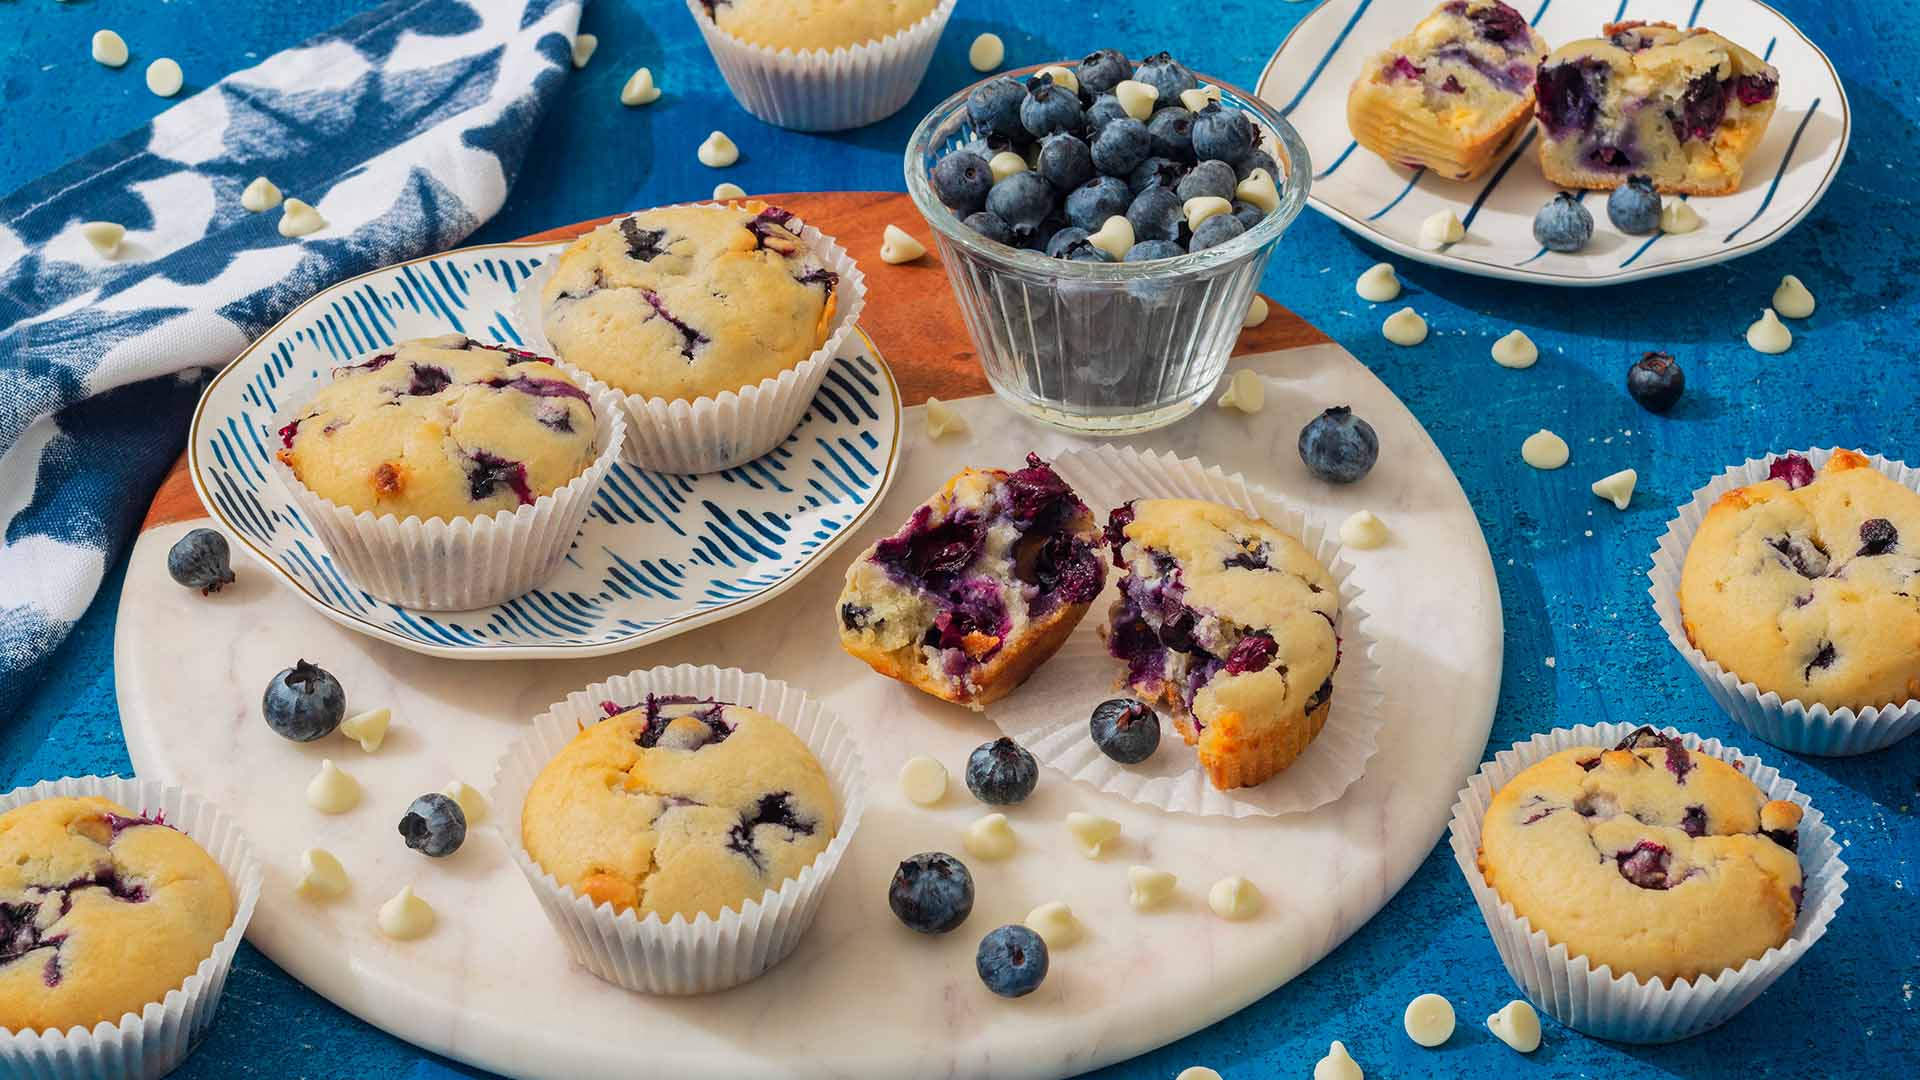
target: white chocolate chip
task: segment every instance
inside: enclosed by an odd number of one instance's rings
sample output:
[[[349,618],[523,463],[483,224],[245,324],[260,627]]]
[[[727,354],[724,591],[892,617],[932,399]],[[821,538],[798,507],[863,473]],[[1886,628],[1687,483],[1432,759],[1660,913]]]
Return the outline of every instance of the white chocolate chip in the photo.
[[[991,33],[982,33],[976,37],[969,47],[968,56],[969,64],[977,71],[984,72],[991,71],[1001,66],[1005,57],[1005,44],[998,35]]]
[[[584,68],[588,64],[598,45],[598,36],[588,33],[578,33],[573,41],[571,49],[571,58],[572,66],[576,69]]]
[[[357,741],[364,752],[376,752],[383,743],[390,724],[391,712],[389,708],[379,708],[350,717],[340,725],[340,731],[348,738]]]
[[[722,168],[731,166],[739,160],[739,151],[737,145],[723,132],[715,129],[699,146],[696,155],[700,163],[710,168]]]
[[[323,813],[336,814],[347,812],[357,806],[360,801],[362,792],[359,783],[338,768],[331,759],[324,759],[319,772],[310,782],[306,790],[306,797],[310,806]]]
[[[436,921],[435,911],[428,903],[416,895],[410,885],[404,887],[378,909],[377,926],[385,936],[395,940],[410,940],[419,938],[431,931]]]
[[[1256,887],[1244,877],[1235,876],[1218,880],[1209,890],[1208,903],[1211,910],[1219,917],[1230,921],[1239,921],[1252,917],[1261,907],[1261,896]]]
[[[949,405],[937,397],[929,397],[926,404],[926,416],[927,432],[930,439],[938,439],[949,433],[961,434],[970,430],[967,421]]]
[[[898,781],[902,793],[907,800],[919,806],[931,806],[940,802],[946,792],[948,776],[947,770],[939,761],[927,756],[914,756],[903,765],[899,774]]]
[[[1221,93],[1218,87],[1208,85],[1182,91],[1179,95],[1182,105],[1190,111],[1197,113],[1203,110],[1210,104],[1221,101]]]
[[[1342,522],[1338,533],[1342,544],[1356,549],[1365,550],[1377,549],[1385,544],[1389,537],[1389,532],[1384,522],[1370,511],[1363,509],[1353,513]]]
[[[1150,118],[1158,98],[1158,90],[1156,86],[1128,78],[1116,84],[1113,91],[1124,112],[1129,116],[1143,122]]]
[[[1258,207],[1263,213],[1272,213],[1279,205],[1279,195],[1275,181],[1265,168],[1256,168],[1236,186],[1235,197],[1239,200]]]
[[[1184,1069],[1176,1076],[1175,1080],[1223,1080],[1222,1075],[1217,1071],[1207,1066],[1191,1066]]]
[[[1333,1041],[1330,1045],[1328,1053],[1314,1065],[1313,1080],[1364,1080],[1364,1072],[1349,1054],[1341,1041]]]
[[[116,223],[100,221],[82,223],[80,227],[80,234],[97,253],[107,259],[117,258],[126,231],[124,227]]]
[[[1667,234],[1687,234],[1700,228],[1703,222],[1701,217],[1688,201],[1672,198],[1664,203],[1660,217],[1660,230]]]
[[[720,201],[740,199],[746,197],[746,192],[738,185],[731,182],[722,182],[713,189],[712,197],[713,201]]]
[[[661,95],[661,91],[655,84],[653,76],[649,68],[640,66],[629,78],[623,86],[619,96],[621,103],[629,107],[643,106],[656,101]]]
[[[1772,296],[1772,306],[1779,316],[1786,318],[1802,319],[1812,316],[1816,307],[1816,300],[1799,278],[1793,275],[1785,275]]]
[[[179,92],[184,84],[184,76],[180,66],[174,59],[163,57],[152,62],[145,71],[146,85],[151,92],[160,97],[171,97]]]
[[[1428,337],[1428,325],[1424,319],[1410,307],[1405,307],[1387,317],[1382,326],[1382,333],[1389,342],[1404,347],[1410,347],[1422,343]]]
[[[1065,820],[1066,828],[1088,858],[1099,858],[1105,845],[1119,836],[1122,827],[1116,820],[1077,811],[1068,813]]]
[[[1270,315],[1270,307],[1264,298],[1256,295],[1250,303],[1247,314],[1243,318],[1242,329],[1250,329],[1262,325]]]
[[[1084,928],[1067,904],[1058,900],[1041,904],[1029,913],[1024,924],[1041,938],[1051,950],[1063,949],[1077,942],[1084,934]]]
[[[1449,1001],[1439,994],[1427,993],[1418,996],[1410,1002],[1404,1013],[1403,1026],[1409,1038],[1423,1047],[1436,1047],[1445,1043],[1451,1036],[1455,1028],[1455,1012]]]
[[[1116,261],[1123,260],[1126,253],[1135,243],[1135,233],[1131,223],[1123,215],[1113,215],[1108,218],[1097,231],[1089,235],[1088,242],[1111,256]]]
[[[1079,89],[1079,85],[1076,74],[1070,69],[1064,66],[1054,65],[1040,69],[1035,75],[1046,75],[1050,77],[1055,85],[1077,94]]]
[[[328,851],[318,848],[311,848],[302,853],[301,860],[301,875],[295,886],[298,892],[309,899],[322,900],[337,898],[349,889],[349,879],[340,861]]]
[[[266,177],[259,176],[249,183],[242,193],[240,200],[241,204],[247,211],[257,213],[266,211],[281,205],[283,198],[281,190]]]
[[[1763,313],[1760,319],[1751,325],[1746,332],[1746,340],[1750,347],[1761,353],[1770,355],[1783,353],[1791,347],[1793,339],[1791,331],[1780,321],[1775,311],[1770,306]]]
[[[1129,903],[1137,910],[1149,910],[1162,906],[1172,897],[1177,881],[1175,874],[1135,864],[1128,869]]]
[[[1544,470],[1558,469],[1566,464],[1570,456],[1570,450],[1564,439],[1547,429],[1540,429],[1523,441],[1521,456],[1525,463],[1537,469]]]
[[[1232,210],[1231,204],[1227,199],[1217,196],[1199,196],[1185,200],[1183,206],[1183,211],[1189,230],[1196,230],[1207,219],[1222,214],[1230,214]]]
[[[926,247],[910,234],[892,224],[888,224],[883,231],[883,242],[880,252],[883,262],[894,265],[906,263],[923,257],[926,253]]]
[[[118,68],[126,64],[129,58],[129,50],[123,38],[113,30],[102,29],[95,32],[91,40],[91,58],[104,66]]]
[[[487,815],[489,808],[487,799],[479,790],[458,779],[451,781],[441,792],[455,801],[460,807],[469,827],[478,825]]]
[[[1235,371],[1228,380],[1226,392],[1219,398],[1218,405],[1223,408],[1234,408],[1248,414],[1258,413],[1265,405],[1265,385],[1258,375],[1245,368]]]
[[[1625,510],[1629,504],[1638,479],[1635,469],[1627,468],[1611,474],[1592,484],[1591,489],[1595,495],[1611,502],[1618,510]]]
[[[1516,329],[1497,340],[1491,348],[1492,359],[1503,368],[1523,369],[1532,366],[1538,359],[1538,348],[1524,332]]]
[[[283,215],[278,225],[278,230],[281,235],[288,237],[298,237],[310,234],[325,228],[327,223],[314,207],[297,198],[287,198],[283,205]]]
[[[1489,1030],[1504,1043],[1520,1053],[1531,1053],[1540,1046],[1542,1031],[1537,1012],[1526,1000],[1512,1000],[1498,1012],[1487,1017],[1486,1023]]]
[[[996,812],[982,816],[969,825],[963,837],[963,846],[971,855],[984,860],[996,860],[1005,858],[1012,854],[1016,845],[1015,834],[1005,813]]]
[[[1382,262],[1374,265],[1362,274],[1355,284],[1356,292],[1361,298],[1374,303],[1390,302],[1401,294],[1401,285],[1391,264]]]
[[[1024,157],[1012,151],[1000,151],[989,160],[989,168],[995,184],[1011,176],[1028,170],[1028,165]]]
[[[1436,212],[1423,220],[1420,230],[1420,241],[1423,247],[1438,249],[1460,241],[1465,235],[1464,226],[1454,211],[1449,209]]]

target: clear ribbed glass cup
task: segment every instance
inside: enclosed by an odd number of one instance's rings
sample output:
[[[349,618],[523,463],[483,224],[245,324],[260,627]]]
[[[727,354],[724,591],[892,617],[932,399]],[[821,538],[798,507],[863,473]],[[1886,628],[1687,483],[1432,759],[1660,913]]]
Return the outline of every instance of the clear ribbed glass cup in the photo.
[[[1273,246],[1305,206],[1311,171],[1306,148],[1289,122],[1266,103],[1226,83],[1196,74],[1203,84],[1220,88],[1222,106],[1243,109],[1262,132],[1261,145],[1280,165],[1279,206],[1256,226],[1224,244],[1199,252],[1145,263],[1095,263],[1064,260],[990,241],[969,228],[934,195],[929,172],[943,155],[976,139],[965,105],[971,86],[942,102],[914,131],[906,151],[905,180],[917,208],[929,224],[986,376],[999,397],[1018,412],[1049,425],[1079,433],[1118,435],[1152,430],[1177,421],[1205,401],[1223,373]],[[1045,64],[997,74],[1023,79]]]

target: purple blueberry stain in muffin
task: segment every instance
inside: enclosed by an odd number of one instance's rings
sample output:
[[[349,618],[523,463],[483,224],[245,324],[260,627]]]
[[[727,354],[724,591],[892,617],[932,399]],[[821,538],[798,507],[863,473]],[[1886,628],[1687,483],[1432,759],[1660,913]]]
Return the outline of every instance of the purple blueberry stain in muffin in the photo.
[[[822,287],[825,292],[832,293],[838,285],[839,275],[834,271],[824,268],[811,268],[794,277],[795,281],[802,285],[811,286],[817,285]]]
[[[682,357],[690,362],[694,359],[695,350],[699,345],[709,344],[709,339],[704,335],[679,319],[668,310],[663,299],[653,290],[641,289],[641,295],[655,312],[657,316],[679,331],[683,341],[680,350]]]
[[[628,256],[636,261],[649,262],[664,252],[663,242],[666,238],[666,229],[644,229],[632,216],[621,221],[620,229],[626,242]]]
[[[544,378],[517,374],[509,378],[494,377],[483,384],[494,389],[515,391],[537,397],[551,398],[556,397],[573,398],[591,404],[591,399],[585,391],[572,383],[558,379]]]
[[[1468,20],[1474,25],[1480,36],[1487,40],[1502,45],[1508,52],[1531,48],[1531,31],[1526,19],[1518,12],[1504,4],[1497,3],[1464,13]]]
[[[1898,531],[1886,518],[1875,518],[1864,521],[1858,529],[1861,545],[1855,555],[1862,556],[1877,556],[1886,554],[1894,550],[1898,540]]]
[[[1408,57],[1404,55],[1397,55],[1388,70],[1393,75],[1415,81],[1425,74],[1425,70],[1417,65]]]
[[[1558,139],[1593,130],[1600,106],[1601,91],[1612,70],[1602,59],[1582,59],[1541,66],[1537,78],[1537,113],[1549,136]]]
[[[1755,106],[1772,99],[1776,93],[1778,84],[1775,77],[1762,73],[1737,76],[1733,81],[1734,94],[1744,106]]]
[[[1803,577],[1810,579],[1816,579],[1827,575],[1831,566],[1830,554],[1817,538],[1787,536],[1767,540],[1768,545],[1779,555],[1781,562]]]
[[[444,368],[437,365],[413,363],[406,392],[407,396],[432,396],[446,390],[452,383],[451,374]]]
[[[1683,143],[1691,139],[1711,140],[1715,136],[1726,113],[1728,98],[1728,86],[1713,72],[1706,72],[1691,80],[1678,103],[1679,112],[1668,114],[1677,136]]]
[[[1804,456],[1797,454],[1787,454],[1773,460],[1769,466],[1768,479],[1782,481],[1791,490],[1807,486],[1815,481],[1815,472],[1812,465]]]
[[[528,484],[525,463],[508,460],[484,451],[475,451],[469,455],[467,469],[470,498],[477,503],[492,498],[498,488],[503,485],[509,488],[518,498],[520,505],[530,505],[536,501]]]
[[[796,813],[793,807],[791,793],[783,791],[762,796],[750,811],[742,813],[740,820],[729,832],[727,844],[728,849],[743,856],[760,872],[765,873],[764,857],[759,848],[758,829],[773,828],[785,831],[790,836],[813,835],[818,823]]]
[[[1666,890],[1674,884],[1670,879],[1671,854],[1666,847],[1650,840],[1640,840],[1633,848],[1616,853],[1615,858],[1621,876],[1638,888],[1653,890]]]
[[[1277,644],[1270,634],[1260,631],[1255,631],[1243,636],[1233,648],[1225,660],[1224,669],[1229,675],[1261,671],[1271,666],[1278,650]]]
[[[1807,664],[1803,672],[1803,681],[1811,682],[1812,673],[1816,670],[1823,670],[1829,667],[1835,662],[1837,654],[1833,641],[1822,641],[1811,660]]]
[[[1685,809],[1679,828],[1689,836],[1697,838],[1706,835],[1707,829],[1707,821],[1705,807],[1700,805],[1690,805]]]

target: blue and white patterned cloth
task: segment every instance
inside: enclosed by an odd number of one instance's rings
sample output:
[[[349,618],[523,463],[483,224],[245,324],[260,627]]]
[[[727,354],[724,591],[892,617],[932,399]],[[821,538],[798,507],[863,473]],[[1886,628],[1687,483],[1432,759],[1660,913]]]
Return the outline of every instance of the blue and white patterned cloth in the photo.
[[[565,75],[582,0],[395,0],[182,101],[139,129],[0,200],[0,720],[15,714],[39,667],[85,610],[184,441],[187,419],[208,369],[224,364],[304,298],[338,280],[459,242],[500,208],[536,129]],[[329,226],[302,239],[279,235],[280,210],[251,214],[239,204],[243,188],[261,174],[319,210]],[[128,230],[118,259],[102,259],[80,234],[87,221],[116,221]]]

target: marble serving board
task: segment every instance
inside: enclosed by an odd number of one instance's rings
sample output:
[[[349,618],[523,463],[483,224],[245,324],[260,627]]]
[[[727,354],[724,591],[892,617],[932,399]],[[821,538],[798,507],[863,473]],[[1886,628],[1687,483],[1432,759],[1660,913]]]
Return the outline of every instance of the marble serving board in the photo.
[[[202,519],[173,482],[131,556],[116,636],[116,679],[127,746],[139,774],[189,786],[238,816],[269,868],[249,940],[301,981],[363,1019],[418,1045],[491,1070],[518,1076],[1064,1077],[1129,1057],[1217,1021],[1300,974],[1364,923],[1402,886],[1442,833],[1455,792],[1480,761],[1498,692],[1502,639],[1499,599],[1486,544],[1463,493],[1437,448],[1394,396],[1343,349],[1325,341],[1241,357],[1268,380],[1267,410],[1253,417],[1212,408],[1131,444],[1195,457],[1245,475],[1327,523],[1366,506],[1395,530],[1388,547],[1351,556],[1370,603],[1388,719],[1365,775],[1336,802],[1308,815],[1232,820],[1161,814],[1047,772],[1033,798],[1010,811],[1021,849],[1002,863],[973,860],[978,904],[963,929],[937,940],[909,933],[887,911],[885,885],[900,857],[930,848],[961,852],[961,831],[983,811],[957,778],[969,750],[997,734],[991,721],[880,678],[836,648],[831,611],[846,565],[961,465],[1012,465],[1030,448],[1047,455],[1092,443],[1030,424],[983,395],[956,402],[972,431],[929,443],[920,405],[906,411],[902,472],[876,517],[817,573],[755,612],[629,653],[590,660],[465,663],[410,653],[339,628],[246,564],[234,586],[204,599],[166,578],[165,549]],[[626,670],[683,662],[742,666],[803,687],[824,700],[858,736],[869,773],[869,810],[815,925],[789,960],[751,985],[696,999],[645,998],[602,983],[572,963],[498,839],[481,828],[453,858],[431,861],[403,847],[395,827],[409,800],[457,779],[488,788],[499,756],[533,716],[570,691]],[[376,754],[338,736],[303,746],[273,736],[259,717],[260,693],[274,672],[301,657],[330,668],[346,685],[350,710],[391,707],[394,729]],[[935,266],[874,275],[876,292],[923,304],[913,319],[867,327],[900,369],[908,402],[971,392],[962,336],[930,350],[919,337],[928,325],[959,325]],[[1031,998],[1005,1002],[984,991],[972,969],[979,936],[1049,900],[1065,900],[1090,928],[1086,940],[1056,953],[1047,982]],[[1338,490],[1311,479],[1293,449],[1300,425],[1331,403],[1349,403],[1377,427],[1385,452],[1372,476]],[[441,916],[431,936],[405,944],[382,939],[373,922],[378,904],[409,883]],[[347,897],[319,905],[294,893],[300,851],[317,844],[338,854],[354,880]],[[324,757],[331,757],[365,786],[360,807],[332,818],[309,809],[302,792]],[[930,809],[906,803],[893,777],[912,754],[937,756],[955,776],[946,801]],[[1252,879],[1266,899],[1257,918],[1228,924],[1206,909],[1207,886],[1236,873]],[[1126,868],[1140,862],[1177,873],[1179,896],[1166,911],[1140,914],[1129,907]],[[1061,822],[1074,809],[1119,819],[1124,838],[1098,861],[1079,855]],[[877,246],[880,224],[911,212],[864,205],[839,231],[857,257]],[[1283,346],[1319,336],[1280,310],[1254,341]]]

